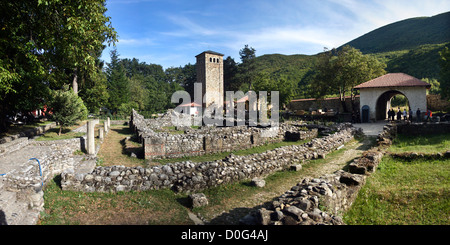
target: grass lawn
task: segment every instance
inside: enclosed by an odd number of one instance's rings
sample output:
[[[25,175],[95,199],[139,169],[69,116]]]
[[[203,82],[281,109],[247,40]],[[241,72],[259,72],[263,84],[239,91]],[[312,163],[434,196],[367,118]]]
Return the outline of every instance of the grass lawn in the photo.
[[[444,152],[450,150],[450,133],[444,133],[442,134],[435,134],[431,135],[415,136],[400,134],[397,137],[393,142],[393,144],[388,151],[395,153],[411,152],[426,153],[433,153]]]
[[[37,141],[48,141],[59,140],[75,138],[80,137],[86,134],[87,133],[73,132],[69,130],[71,129],[63,129],[60,136],[59,134],[58,136],[59,128],[53,128],[44,133],[46,134],[40,136],[35,139]]]
[[[98,161],[98,165],[104,166],[108,166],[121,165],[130,167],[139,166],[145,166],[145,160],[141,158],[134,158],[125,153],[124,150],[126,142],[125,139],[133,136],[133,132],[129,128],[129,126],[121,125],[111,125],[110,131],[107,134],[101,146],[97,156],[99,160]]]
[[[249,185],[249,180],[236,183],[223,185],[202,191],[209,198],[209,206],[189,210],[188,205],[188,194],[176,193],[167,189],[136,192],[104,193],[87,193],[71,191],[62,191],[59,186],[58,179],[51,181],[44,190],[45,210],[41,215],[39,223],[43,225],[62,224],[142,224],[165,225],[176,225],[193,224],[187,213],[192,212],[212,221],[213,224],[237,224],[238,220],[252,209],[271,200],[288,190],[306,176],[318,177],[323,175],[323,168],[328,168],[329,164],[346,155],[348,149],[355,149],[360,147],[361,143],[355,140],[346,144],[343,148],[328,155],[326,159],[311,160],[300,172],[288,171],[280,171],[266,177],[266,186],[262,189]],[[130,133],[124,126],[113,126],[106,142],[114,142],[116,150],[110,149],[111,154],[116,152],[111,159],[117,158],[122,149],[119,142]],[[125,166],[127,160],[129,164],[134,164],[129,156],[125,155],[118,162]],[[267,145],[260,148],[245,150],[249,153],[264,151],[264,147],[274,148]],[[104,163],[110,162],[102,145]],[[348,159],[340,161],[345,165]]]
[[[118,225],[182,225],[193,224],[187,214],[187,210],[180,202],[187,200],[186,195],[176,194],[170,190],[159,190],[140,192],[98,193],[88,193],[69,191],[62,191],[58,184],[59,180],[56,178],[45,187],[44,194],[45,205],[44,206],[45,211],[41,213],[41,217],[38,224],[43,225]]]
[[[389,156],[385,156],[379,165],[375,173],[370,176],[350,209],[344,216],[344,221],[350,225],[450,225],[450,159],[442,160],[416,160],[410,161],[394,159]]]
[[[58,135],[59,131],[59,126],[56,127],[48,130],[44,134],[40,136],[35,139],[37,141],[48,141],[59,140],[75,138],[80,137],[86,134],[87,133],[77,132],[73,132],[71,131],[81,126],[87,122],[85,121],[81,121],[77,123],[77,124],[70,127],[63,128],[61,132],[61,135]]]

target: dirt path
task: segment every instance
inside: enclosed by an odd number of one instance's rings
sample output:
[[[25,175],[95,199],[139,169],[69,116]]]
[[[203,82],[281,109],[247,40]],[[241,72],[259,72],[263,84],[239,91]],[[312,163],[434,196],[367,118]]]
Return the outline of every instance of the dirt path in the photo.
[[[322,160],[304,165],[303,169],[296,175],[271,184],[270,191],[262,191],[247,197],[239,203],[232,204],[228,207],[228,211],[224,211],[216,216],[209,219],[209,224],[239,224],[239,219],[248,214],[253,209],[257,209],[269,203],[276,197],[280,196],[304,178],[307,177],[311,177],[316,178],[342,169],[354,159],[360,156],[364,151],[368,149],[373,145],[375,138],[373,137],[366,137],[360,141],[354,140],[346,144],[343,150]],[[307,166],[312,163],[314,165]]]
[[[103,166],[108,166],[121,165],[133,167],[134,166],[140,166],[144,165],[145,160],[131,157],[124,153],[124,142],[127,137],[131,137],[134,135],[127,125],[112,125],[112,126],[100,148],[99,153],[98,151],[99,164]]]

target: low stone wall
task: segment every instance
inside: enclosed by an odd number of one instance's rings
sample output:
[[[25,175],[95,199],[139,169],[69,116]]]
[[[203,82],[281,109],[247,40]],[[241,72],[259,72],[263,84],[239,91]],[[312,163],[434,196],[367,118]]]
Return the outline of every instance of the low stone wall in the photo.
[[[430,110],[435,111],[450,111],[450,101],[446,100],[443,100],[440,95],[429,94],[426,96],[427,102],[427,106]]]
[[[10,141],[9,141],[6,143],[0,144],[0,157],[6,155],[10,153],[18,150],[28,145],[29,142],[28,137],[21,137],[14,140]]]
[[[28,140],[28,147],[35,147],[41,149],[38,159],[40,164],[41,171],[39,171],[39,163],[35,160],[27,160],[27,162],[22,162],[16,163],[21,167],[10,171],[3,176],[3,186],[6,191],[16,193],[15,197],[18,202],[27,203],[28,209],[23,212],[38,213],[44,210],[43,187],[48,181],[68,168],[73,169],[82,161],[83,156],[73,155],[73,151],[80,150],[80,138],[71,139],[52,141],[40,141]],[[29,217],[36,217],[32,222],[37,222],[37,218],[34,214]]]
[[[61,175],[61,183],[63,190],[72,190],[88,192],[108,192],[172,188],[177,191],[189,192],[243,180],[266,175],[282,169],[290,167],[293,163],[315,158],[324,157],[330,152],[352,139],[355,134],[360,132],[349,124],[341,124],[338,128],[338,132],[322,138],[316,138],[302,145],[294,145],[282,147],[262,153],[243,156],[231,155],[221,160],[195,163],[189,161],[173,163],[162,166],[157,166],[150,168],[117,166],[109,167],[96,167],[91,173],[81,174],[74,173],[73,170],[66,170]]]
[[[42,177],[40,175],[38,163],[36,160],[28,161],[30,163],[18,169],[13,170],[7,173],[4,178],[6,188],[10,191],[22,191],[28,189],[34,189],[39,188],[41,184],[51,179],[56,175],[61,174],[63,170],[74,167],[74,161],[73,152],[80,149],[80,138],[71,139],[52,141],[30,141],[32,145],[48,148],[46,152],[42,151],[38,159],[41,165]]]
[[[402,124],[398,124],[397,127],[397,132],[398,134],[402,134],[416,136],[423,136],[431,134],[433,134],[450,133],[450,123],[446,122],[441,122],[439,123],[422,123]]]
[[[391,157],[405,160],[409,161],[418,160],[416,159],[432,160],[449,159],[450,157],[450,150],[445,151],[447,152],[427,153],[405,152],[406,153],[388,153]]]
[[[304,179],[284,194],[274,200],[270,208],[262,208],[245,216],[241,221],[242,224],[253,225],[315,225],[319,224],[336,225],[345,225],[340,215],[350,207],[356,198],[359,191],[365,183],[367,177],[375,171],[382,158],[386,154],[385,150],[391,145],[393,140],[399,133],[416,135],[420,133],[428,134],[442,132],[448,130],[448,124],[443,123],[439,124],[387,124],[378,136],[377,141],[377,146],[365,152],[358,158],[349,164],[348,172],[340,170],[332,174],[313,179],[309,178]],[[411,153],[389,154],[395,158],[399,158],[408,160],[417,159],[441,159],[450,158],[450,150],[443,153],[424,154],[420,153]]]
[[[313,138],[317,136],[317,130],[305,130],[304,127],[283,123],[276,127],[265,128],[244,126],[224,127],[201,127],[200,129],[182,128],[185,134],[173,134],[166,132],[158,132],[154,125],[157,124],[156,119],[145,119],[133,110],[130,123],[130,127],[138,136],[143,145],[145,157],[146,159],[179,157],[200,155],[219,152],[230,152],[234,150],[250,148],[268,143],[281,142],[287,138],[290,140],[301,140]],[[163,116],[161,120],[163,125],[168,125],[167,116]]]
[[[334,225],[344,225],[341,217],[335,213],[343,208],[347,207],[351,202],[348,198],[352,199],[352,193],[357,193],[362,183],[358,182],[358,185],[347,185],[340,182],[342,170],[340,172],[318,178],[306,178],[280,196],[275,199],[268,208],[263,208],[251,213],[240,220],[240,224],[251,225],[315,225],[319,224]],[[326,206],[326,211],[319,208]]]
[[[236,150],[250,148],[268,143],[280,142],[284,140],[287,131],[291,135],[297,132],[297,139],[310,139],[317,136],[317,130],[303,131],[293,127],[289,130],[282,126],[275,129],[268,129],[243,126],[239,127],[227,127],[217,128],[215,127],[197,130],[193,132],[185,134],[156,133],[145,137],[143,141],[144,150],[146,159],[159,158],[165,158],[191,156],[201,155],[220,152],[230,152]],[[273,137],[264,137],[263,135],[267,129],[274,131]]]
[[[349,171],[340,170],[332,174],[326,175],[319,178],[306,178],[279,197],[274,200],[269,208],[262,208],[249,214],[240,220],[240,224],[254,225],[345,225],[340,215],[350,207],[356,198],[360,189],[365,183],[367,176],[374,172],[384,153],[376,147],[363,153],[363,155],[350,164]]]
[[[304,99],[292,100],[288,105],[289,110],[294,111],[315,111],[319,109],[333,109],[333,110],[341,113],[344,112],[340,98],[336,98],[314,99],[315,98]],[[352,108],[352,102],[350,97],[346,97],[345,102],[347,108]],[[355,105],[355,108],[359,108],[360,98],[361,97],[357,96],[354,101]]]
[[[41,126],[39,126],[35,128],[26,130],[17,134],[0,138],[0,144],[2,144],[10,142],[18,139],[22,137],[25,137],[30,138],[44,133],[48,130],[52,128],[56,127],[56,123],[54,122]]]

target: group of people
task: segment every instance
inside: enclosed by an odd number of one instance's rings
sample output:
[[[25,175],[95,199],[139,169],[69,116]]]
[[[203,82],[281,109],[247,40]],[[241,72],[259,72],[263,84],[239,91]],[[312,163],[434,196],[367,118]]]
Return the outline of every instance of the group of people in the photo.
[[[403,113],[400,109],[400,107],[399,107],[397,112],[393,111],[395,110],[391,108],[392,109],[388,111],[388,117],[389,119],[394,121],[396,116],[397,121],[398,120],[402,120],[403,117],[403,120],[407,120],[409,114],[409,120],[412,120],[412,110],[410,109],[408,114],[405,108],[403,111]]]
[[[410,107],[408,113],[405,108],[402,112],[399,106],[398,108],[398,112],[395,112],[394,109],[390,108],[392,109],[388,111],[388,116],[389,120],[393,120],[394,121],[396,116],[396,120],[408,120],[408,118],[411,122],[413,117],[413,112]],[[420,109],[418,108],[416,112],[416,118],[417,122],[420,122],[422,119],[422,117]],[[427,110],[426,114],[425,115],[425,120],[427,121],[431,120],[432,116],[432,114],[431,110]]]

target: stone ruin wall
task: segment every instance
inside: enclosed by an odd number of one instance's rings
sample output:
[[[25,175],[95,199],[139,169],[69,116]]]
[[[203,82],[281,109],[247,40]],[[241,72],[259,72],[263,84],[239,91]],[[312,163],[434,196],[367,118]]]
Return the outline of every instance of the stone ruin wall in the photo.
[[[349,164],[348,171],[340,170],[334,173],[323,176],[319,178],[305,178],[282,195],[278,197],[266,208],[262,208],[250,213],[239,221],[241,224],[254,225],[344,225],[341,215],[351,207],[359,192],[365,183],[368,176],[375,172],[378,165],[389,147],[397,136],[397,133],[409,133],[414,130],[416,134],[422,130],[428,130],[427,133],[449,132],[449,124],[443,123],[438,124],[387,124],[377,138],[377,145],[366,151],[361,156]],[[444,153],[424,154],[411,153],[397,154],[390,154],[394,157],[409,159],[427,158],[436,159],[450,158],[450,150]]]
[[[15,193],[16,202],[22,203],[27,203],[28,207],[29,217],[34,217],[31,222],[36,222],[38,215],[31,214],[43,211],[44,202],[43,195],[43,187],[57,175],[68,169],[77,169],[77,171],[90,171],[94,168],[96,159],[95,155],[74,154],[76,151],[85,151],[86,141],[86,137],[81,137],[61,140],[45,141],[37,141],[27,137],[33,137],[53,127],[54,123],[50,124],[26,131],[25,137],[10,137],[0,143],[0,157],[7,157],[8,154],[13,153],[26,147],[32,151],[38,153],[37,156],[39,163],[35,160],[21,157],[16,159],[18,168],[13,169],[3,175],[1,179],[5,191]],[[97,145],[97,152],[99,147],[101,145]]]
[[[49,141],[38,141],[30,140],[24,137],[21,143],[22,146],[31,145],[45,147],[51,147],[52,151],[42,155],[38,159],[40,163],[42,174],[42,178],[40,175],[38,162],[34,160],[27,160],[31,164],[22,166],[21,168],[12,170],[5,175],[4,178],[6,188],[11,191],[25,191],[28,189],[35,189],[39,188],[42,182],[45,182],[62,173],[65,169],[74,168],[75,158],[78,158],[73,155],[73,151],[80,150],[80,138],[76,138],[63,140]]]
[[[150,168],[117,166],[107,167],[96,167],[91,173],[79,174],[69,170],[61,174],[61,183],[63,190],[72,190],[88,192],[100,192],[135,191],[155,189],[170,188],[180,192],[186,192],[197,191],[227,183],[230,183],[267,175],[280,170],[288,168],[294,163],[301,163],[308,159],[323,158],[328,154],[352,139],[358,131],[349,124],[341,124],[336,127],[337,132],[328,136],[313,139],[309,142],[302,145],[294,145],[281,147],[258,154],[239,156],[231,154],[222,160],[203,162],[193,162],[187,161],[167,164],[162,166],[155,166]]]
[[[348,171],[340,170],[332,174],[328,174],[318,178],[313,178],[307,177],[280,196],[274,199],[268,207],[259,209],[250,213],[239,221],[241,224],[252,225],[345,225],[341,217],[342,213],[349,209],[356,198],[359,191],[365,183],[367,177],[376,170],[376,168],[385,153],[385,149],[389,147],[396,135],[396,127],[386,126],[381,134],[377,138],[377,145],[366,151],[361,156],[349,164]]]
[[[130,121],[130,128],[135,132],[143,146],[146,159],[161,158],[168,158],[201,155],[220,152],[229,152],[241,149],[246,149],[270,143],[280,142],[288,138],[293,141],[309,139],[317,137],[317,130],[310,130],[306,131],[300,127],[283,123],[275,128],[264,128],[243,126],[225,127],[202,127],[199,129],[192,129],[188,127],[181,128],[186,132],[183,134],[171,134],[167,132],[157,132],[163,127],[172,126],[170,119],[170,115],[167,114],[159,119],[146,119],[133,110],[132,117]],[[271,136],[266,138],[265,133]]]

